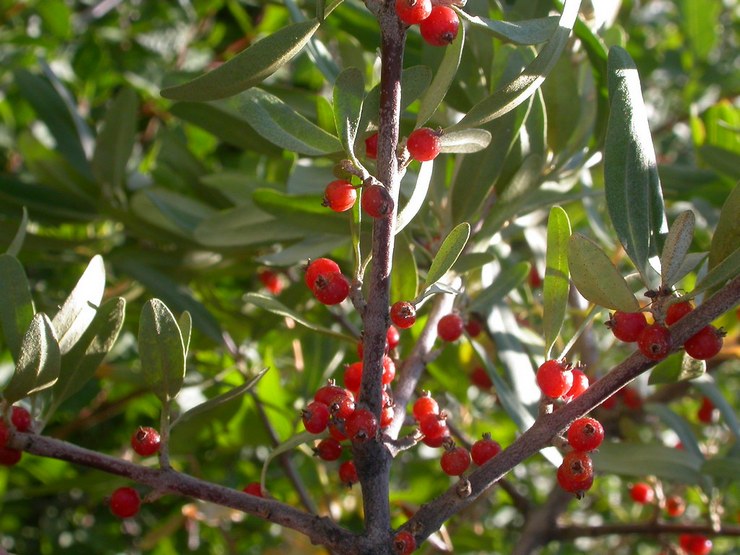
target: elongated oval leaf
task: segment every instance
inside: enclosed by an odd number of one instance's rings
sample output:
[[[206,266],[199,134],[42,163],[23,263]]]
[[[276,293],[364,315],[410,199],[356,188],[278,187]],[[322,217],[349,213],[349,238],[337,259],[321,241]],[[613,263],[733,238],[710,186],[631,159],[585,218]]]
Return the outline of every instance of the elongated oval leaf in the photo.
[[[640,307],[638,302],[625,280],[598,245],[579,233],[574,233],[569,240],[568,249],[568,262],[572,280],[579,291],[586,299],[593,303],[610,309],[631,312],[639,311]]]
[[[9,405],[26,396],[49,387],[55,383],[59,374],[61,357],[58,342],[51,321],[44,313],[36,313],[33,318],[23,338],[14,374],[11,378],[1,394]]]
[[[702,484],[704,480],[701,475],[700,470],[704,460],[690,452],[660,445],[644,444],[604,442],[592,455],[595,468],[600,472],[641,477],[648,475],[654,475],[661,479],[672,481],[683,484]]]
[[[393,270],[391,273],[391,289],[390,294],[392,299],[401,300],[409,300],[415,298],[417,293],[418,281],[418,275],[416,263],[410,244],[404,235],[399,235],[396,239],[395,246],[393,252]]]
[[[260,89],[255,88],[246,92],[241,98],[242,102],[240,109],[243,115],[250,125],[264,138],[283,149],[308,155],[321,155],[341,151],[342,145],[338,139],[311,122],[277,97]]]
[[[452,267],[464,248],[470,235],[471,228],[469,223],[463,222],[451,230],[441,245],[429,269],[423,289],[426,289],[444,276],[445,273]]]
[[[693,297],[707,290],[720,286],[740,273],[740,247],[737,247],[736,249],[708,272],[689,294]]]
[[[23,266],[15,257],[9,254],[0,254],[0,289],[3,293],[3,299],[0,303],[0,325],[7,345],[13,358],[17,363],[24,336],[35,314],[34,306],[30,291],[30,287]]]
[[[199,101],[216,100],[234,95],[258,84],[295,56],[312,36],[319,26],[319,21],[312,19],[289,25],[255,43],[219,67],[184,84],[163,89],[161,93],[163,97],[176,100]]]
[[[243,247],[302,238],[306,233],[295,227],[288,227],[278,224],[279,220],[250,204],[237,206],[223,211],[201,222],[194,231],[194,237],[200,244],[212,247],[232,247],[239,246]]]
[[[97,255],[92,258],[85,271],[68,297],[52,321],[58,337],[59,345],[62,354],[68,353],[93,320],[103,297],[105,285],[105,267],[101,256]]]
[[[533,45],[543,43],[550,39],[558,26],[558,17],[554,16],[514,22],[509,22],[501,20],[494,20],[470,15],[463,10],[459,10],[460,17],[472,25],[489,33],[502,41],[520,45]]]
[[[713,235],[710,250],[708,266],[711,271],[714,268],[734,252],[740,244],[740,216],[740,185],[736,185],[730,193],[722,208],[718,222]]]
[[[364,97],[364,77],[361,69],[350,67],[341,72],[336,80],[333,93],[334,115],[335,124],[343,147],[351,159],[355,160],[354,149],[354,143],[357,135]]]
[[[676,219],[670,229],[661,254],[661,283],[663,287],[672,287],[678,278],[685,259],[692,241],[695,221],[695,216],[690,210],[681,213]]]
[[[473,301],[470,306],[471,311],[487,314],[493,304],[500,304],[506,295],[514,289],[525,282],[530,272],[531,266],[530,262],[520,262],[510,268],[507,268],[498,275],[491,285],[483,290]]]
[[[349,229],[349,222],[345,214],[335,213],[323,206],[319,196],[307,195],[287,195],[273,189],[257,189],[253,194],[253,199],[256,205],[266,212],[278,218],[282,226],[288,229],[300,229],[315,233],[319,232],[346,235]]]
[[[553,68],[567,43],[572,27],[576,20],[581,0],[566,0],[556,29],[547,43],[541,50],[538,55],[525,69],[520,75],[471,108],[466,115],[452,128],[459,129],[479,126],[484,123],[497,118],[510,111],[529,98],[538,88]]]
[[[433,161],[422,162],[413,192],[407,203],[398,211],[395,233],[400,233],[413,219],[423,205],[427,195],[433,168]]]
[[[550,211],[547,230],[546,270],[543,287],[543,322],[545,345],[545,358],[549,359],[552,348],[560,332],[565,316],[570,285],[568,258],[567,253],[571,230],[569,219],[565,210],[558,206],[554,206]]]
[[[604,153],[605,194],[611,220],[620,241],[648,286],[652,283],[654,275],[650,267],[650,259],[658,254],[661,248],[667,228],[664,206],[653,146],[641,92],[639,76],[633,61],[623,49],[615,47],[610,50],[608,62],[610,109]]]
[[[185,357],[183,339],[175,317],[161,300],[155,298],[147,302],[142,309],[139,326],[138,341],[142,370],[146,381],[154,392],[164,404],[169,403],[177,394],[182,387],[185,371]]]
[[[440,139],[440,152],[451,153],[469,153],[478,152],[488,147],[492,137],[489,131],[482,129],[465,129],[467,130],[454,131],[447,133],[443,133]]]

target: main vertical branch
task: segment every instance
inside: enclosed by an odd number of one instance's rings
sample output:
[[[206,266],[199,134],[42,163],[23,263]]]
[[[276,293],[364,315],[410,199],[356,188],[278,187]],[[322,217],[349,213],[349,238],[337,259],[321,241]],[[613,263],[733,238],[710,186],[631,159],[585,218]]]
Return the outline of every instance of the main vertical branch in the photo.
[[[378,153],[376,177],[388,191],[394,202],[394,209],[389,216],[374,220],[372,243],[372,265],[368,282],[368,296],[363,325],[364,356],[360,403],[373,412],[379,420],[382,407],[382,358],[385,350],[386,334],[389,323],[389,303],[391,272],[400,178],[397,154],[401,105],[401,79],[406,28],[396,16],[393,2],[383,2],[376,13],[380,24],[381,38],[381,73]],[[390,521],[389,490],[390,454],[380,441],[356,442],[353,447],[355,460],[362,488],[367,540],[370,544],[381,545],[389,543]]]

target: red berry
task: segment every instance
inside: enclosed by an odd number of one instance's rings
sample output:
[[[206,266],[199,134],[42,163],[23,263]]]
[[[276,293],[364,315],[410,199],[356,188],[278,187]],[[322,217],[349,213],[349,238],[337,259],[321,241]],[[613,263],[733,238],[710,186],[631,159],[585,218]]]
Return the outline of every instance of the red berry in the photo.
[[[113,492],[109,500],[110,511],[116,516],[123,518],[131,517],[137,514],[141,505],[141,501],[138,492],[134,489],[130,487],[120,487]]]
[[[327,384],[319,388],[314,395],[314,400],[324,404],[331,408],[333,404],[337,403],[344,398],[348,398],[354,402],[354,397],[350,391],[335,384],[333,380],[329,380]]]
[[[674,495],[667,498],[665,504],[665,510],[669,517],[679,517],[684,513],[686,506],[684,501],[679,495]]]
[[[365,139],[366,157],[370,159],[377,159],[378,149],[378,133],[376,132],[371,135]]]
[[[416,542],[414,537],[408,530],[400,530],[393,538],[395,552],[399,555],[410,555],[416,548]],[[403,2],[407,0],[399,0]]]
[[[330,417],[330,410],[326,404],[315,401],[311,401],[302,412],[302,419],[306,430],[311,433],[316,434],[322,433],[327,427]]]
[[[539,386],[544,395],[550,398],[556,399],[561,397],[569,391],[573,384],[573,373],[557,360],[548,360],[541,365],[538,370],[536,375],[536,379]]]
[[[430,396],[429,392],[424,392],[424,395],[418,398],[415,402],[412,410],[414,418],[419,421],[428,414],[439,415],[439,407],[437,401]]]
[[[637,410],[641,408],[643,402],[641,394],[635,388],[631,387],[626,387],[618,393],[622,396],[622,401],[626,407]]]
[[[349,181],[341,180],[336,180],[329,183],[326,188],[324,194],[323,205],[327,206],[336,212],[343,212],[351,209],[354,205],[356,200],[357,194],[356,190]]]
[[[465,324],[465,330],[470,337],[477,337],[481,333],[483,328],[481,322],[476,317],[470,316]]]
[[[684,347],[688,355],[697,360],[707,360],[712,358],[718,354],[722,348],[723,342],[723,333],[712,325],[707,325],[685,342]]]
[[[457,340],[462,335],[464,327],[464,323],[462,318],[457,312],[443,316],[437,323],[437,332],[439,337],[446,342],[452,342]]]
[[[386,385],[391,383],[395,377],[396,373],[396,369],[395,364],[391,358],[384,354],[382,362],[383,365],[382,382],[385,386]]]
[[[419,429],[423,435],[432,438],[438,438],[448,434],[448,428],[446,422],[446,414],[442,413],[441,414],[429,413],[422,416],[419,420]]]
[[[346,435],[335,423],[330,423],[328,426],[329,432],[332,438],[333,438],[340,442],[348,439]]]
[[[344,384],[347,389],[356,394],[358,394],[360,389],[363,370],[363,363],[359,361],[345,367],[343,379]]]
[[[24,407],[18,406],[12,406],[11,421],[18,432],[26,432],[31,429],[32,421],[31,415]]]
[[[19,462],[22,456],[22,451],[6,447],[0,447],[0,466],[13,466]]]
[[[442,446],[450,440],[450,436],[446,428],[445,431],[442,435],[438,436],[424,436],[421,441],[429,447],[434,448],[438,448]]]
[[[574,399],[581,395],[589,386],[589,379],[582,370],[578,368],[574,368],[572,371],[573,379],[573,384],[565,395],[566,398],[570,400]]]
[[[382,218],[392,213],[394,207],[394,203],[388,191],[384,186],[377,184],[373,184],[365,187],[362,194],[361,203],[362,208],[367,214],[373,218]]]
[[[278,274],[271,270],[261,270],[258,274],[258,278],[265,288],[274,295],[278,295],[283,289],[283,284]]]
[[[151,456],[158,452],[160,448],[160,436],[157,430],[151,427],[140,426],[134,433],[131,438],[131,446],[136,453],[142,456]]]
[[[566,454],[562,463],[557,472],[557,479],[561,488],[566,491],[581,497],[584,491],[589,490],[593,482],[593,464],[588,454],[583,452],[573,451]]]
[[[531,289],[536,289],[542,287],[543,281],[536,267],[537,266],[532,265],[528,277],[528,283]]]
[[[412,326],[416,320],[416,310],[415,305],[407,301],[398,301],[391,306],[390,313],[390,317],[395,326],[402,329],[406,329]]]
[[[242,491],[247,494],[259,497],[265,497],[263,489],[261,486],[260,482],[251,482],[244,487]]]
[[[648,326],[647,321],[644,313],[640,312],[627,312],[617,311],[611,315],[610,320],[605,324],[609,327],[616,338],[624,342],[634,342],[638,340],[640,333]]]
[[[394,404],[390,404],[382,408],[381,413],[380,428],[384,429],[388,427],[392,424],[395,414]]]
[[[340,458],[342,451],[342,446],[339,441],[333,438],[327,438],[320,441],[315,450],[316,455],[323,460],[328,461],[333,461]]]
[[[433,46],[445,46],[451,43],[457,36],[459,25],[459,19],[455,11],[450,8],[445,6],[438,5],[433,7],[430,15],[419,24],[419,28],[423,38],[429,44]]]
[[[413,25],[418,24],[429,16],[432,10],[432,5],[431,0],[396,0],[395,7],[399,19],[408,25]]]
[[[349,460],[342,463],[339,467],[339,473],[340,481],[345,485],[349,487],[358,482],[359,479],[355,465],[353,461]]]
[[[9,430],[4,422],[0,421],[0,449],[5,447],[9,438]]]
[[[354,441],[365,441],[373,438],[377,435],[378,427],[377,419],[373,413],[366,409],[356,409],[346,421],[345,428],[347,435]]]
[[[333,305],[338,304],[345,300],[349,294],[350,284],[348,279],[340,272],[333,272],[328,274],[320,274],[317,278],[313,289],[313,293],[316,299],[323,304],[328,305]]]
[[[460,476],[467,470],[471,463],[471,456],[467,449],[458,445],[445,450],[440,460],[440,464],[443,471],[450,476]]]
[[[567,434],[567,440],[571,447],[576,451],[582,451],[586,452],[596,450],[604,439],[604,429],[598,420],[590,417],[584,417],[574,421],[569,428]]]
[[[487,390],[492,388],[493,383],[490,377],[484,368],[478,365],[473,371],[470,377],[471,383],[477,387],[482,390]]]
[[[711,424],[714,419],[714,414],[715,408],[713,404],[709,398],[703,397],[701,405],[697,412],[697,417],[699,421],[705,424]]]
[[[395,326],[391,325],[388,329],[386,335],[386,341],[388,350],[393,350],[397,347],[400,342],[400,334],[398,330]]]
[[[711,552],[713,545],[711,540],[704,536],[699,534],[681,534],[679,537],[679,544],[684,551],[689,555],[707,555]]]
[[[411,132],[407,139],[406,145],[412,159],[423,162],[432,160],[436,158],[440,152],[441,148],[440,136],[439,133],[430,128],[420,128]]]
[[[335,272],[340,272],[340,268],[337,263],[327,258],[319,258],[310,262],[306,268],[306,271],[304,277],[305,282],[308,287],[313,290],[315,285],[316,279],[321,275],[326,275]]]
[[[642,482],[638,482],[631,487],[630,491],[630,495],[633,500],[637,503],[642,504],[647,504],[651,503],[654,499],[654,491],[650,485],[646,483]]]
[[[482,439],[476,441],[471,448],[471,456],[473,461],[476,465],[480,466],[495,456],[501,451],[501,447],[499,443],[492,439],[489,433],[484,434]]]
[[[677,302],[669,306],[665,318],[665,324],[670,326],[692,311],[694,309],[690,301],[682,301],[681,302]]]
[[[639,349],[645,357],[655,361],[664,359],[670,353],[672,346],[672,341],[670,331],[665,327],[656,323],[645,328],[640,334],[637,341]]]

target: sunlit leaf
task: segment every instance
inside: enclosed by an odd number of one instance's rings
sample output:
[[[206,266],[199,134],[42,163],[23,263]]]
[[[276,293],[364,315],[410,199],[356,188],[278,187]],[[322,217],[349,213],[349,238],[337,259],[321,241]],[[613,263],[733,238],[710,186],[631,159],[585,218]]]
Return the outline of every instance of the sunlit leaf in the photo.
[[[396,226],[396,233],[400,233],[413,219],[422,207],[425,202],[432,174],[433,166],[433,161],[421,163],[415,186],[411,196],[405,205],[398,211]]]
[[[471,153],[478,152],[488,147],[491,141],[491,133],[483,129],[466,129],[442,134],[440,138],[440,152],[449,153]]]
[[[531,265],[529,262],[520,262],[509,268],[507,268],[498,275],[490,286],[486,288],[474,298],[470,306],[470,310],[474,312],[488,313],[490,307],[494,304],[500,304],[506,296],[513,290],[524,283],[530,273]]]
[[[568,258],[568,246],[571,233],[570,222],[566,212],[560,206],[555,206],[550,211],[547,229],[546,269],[543,287],[543,322],[545,345],[545,358],[550,358],[550,352],[559,334],[565,318],[570,284]]]
[[[533,45],[547,42],[558,27],[558,17],[554,16],[513,22],[501,20],[494,20],[470,15],[463,10],[459,10],[460,17],[476,28],[485,31],[502,41],[520,45]]]
[[[423,289],[427,288],[442,278],[453,265],[461,253],[465,246],[470,235],[471,227],[467,222],[463,222],[451,230],[440,246],[428,272]]]
[[[342,71],[336,80],[333,93],[334,121],[344,150],[354,160],[354,143],[357,135],[359,122],[361,115],[365,91],[363,72],[356,68],[352,67]]]
[[[21,249],[26,236],[27,226],[29,221],[27,208],[23,205],[22,210],[22,217],[16,233],[7,248],[6,253],[13,256],[17,256]]]
[[[695,219],[693,212],[689,211],[685,211],[678,216],[672,225],[666,238],[661,257],[661,283],[663,287],[672,287],[678,278],[693,238]]]
[[[0,324],[6,344],[14,360],[18,361],[24,336],[35,314],[35,310],[29,284],[22,264],[13,256],[9,254],[0,254],[0,289],[4,296],[0,306]]]
[[[740,243],[740,199],[740,185],[735,185],[724,204],[712,238],[708,267],[712,270],[735,251]]]
[[[302,229],[315,233],[328,233],[346,235],[349,230],[349,222],[345,214],[336,213],[322,205],[322,200],[320,196],[306,195],[287,195],[273,189],[257,189],[253,195],[253,200],[258,207],[268,213],[278,218],[282,225],[289,229]]]
[[[182,386],[185,373],[185,357],[183,339],[175,317],[163,302],[155,298],[147,302],[142,309],[139,325],[138,341],[142,370],[146,380],[154,393],[166,404],[176,397]]]

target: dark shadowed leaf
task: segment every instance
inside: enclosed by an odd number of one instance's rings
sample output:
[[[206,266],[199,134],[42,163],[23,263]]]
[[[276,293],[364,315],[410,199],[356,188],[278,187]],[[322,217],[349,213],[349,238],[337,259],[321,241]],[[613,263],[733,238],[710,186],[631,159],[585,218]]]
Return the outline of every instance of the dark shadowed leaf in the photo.
[[[22,209],[22,216],[16,233],[8,246],[6,253],[13,256],[17,256],[21,249],[26,236],[26,232],[29,220],[27,207],[23,206]]]
[[[182,387],[185,371],[185,357],[183,340],[177,321],[171,312],[161,300],[155,298],[147,302],[142,309],[139,326],[138,341],[142,370],[147,383],[164,405],[174,399]]]
[[[704,483],[700,470],[704,459],[688,451],[660,445],[619,442],[604,442],[592,455],[595,468],[599,473],[612,473],[626,476],[643,477],[649,475],[653,475],[661,479],[682,484],[700,485]]]

